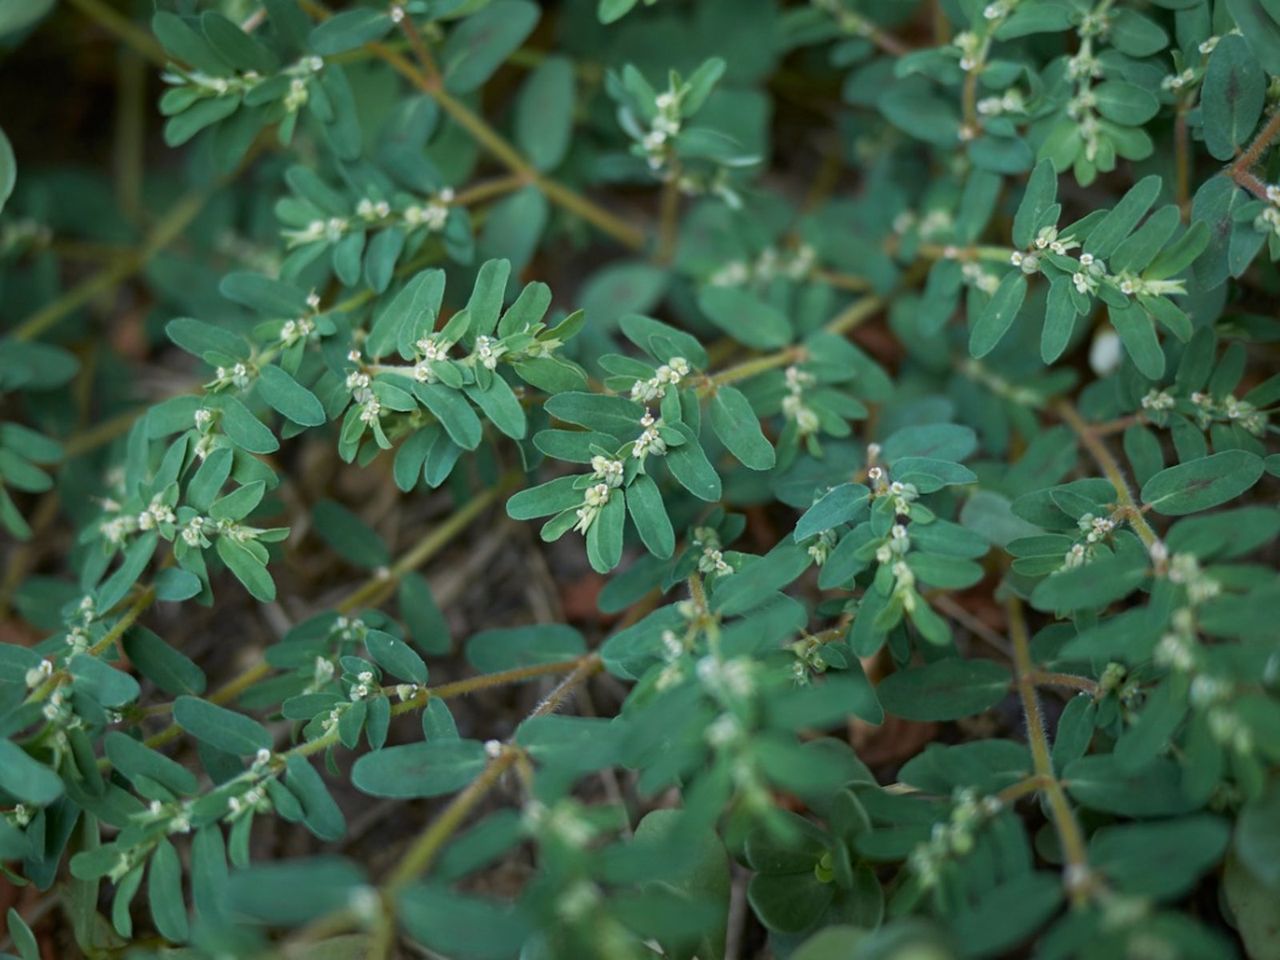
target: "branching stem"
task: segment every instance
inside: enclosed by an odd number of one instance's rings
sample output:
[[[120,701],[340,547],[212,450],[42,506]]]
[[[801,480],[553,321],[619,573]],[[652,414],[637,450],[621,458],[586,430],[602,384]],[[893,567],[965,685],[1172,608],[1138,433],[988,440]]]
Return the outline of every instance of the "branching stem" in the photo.
[[[1114,489],[1119,509],[1148,550],[1159,541],[1159,536],[1147,521],[1130,488],[1124,473],[1104,442],[1081,416],[1072,404],[1064,398],[1053,403],[1053,409],[1076,434]]]
[[[1270,116],[1262,128],[1241,154],[1223,172],[1239,185],[1260,199],[1267,200],[1266,185],[1253,172],[1253,168],[1261,159],[1266,150],[1280,133],[1280,109],[1276,109]]]

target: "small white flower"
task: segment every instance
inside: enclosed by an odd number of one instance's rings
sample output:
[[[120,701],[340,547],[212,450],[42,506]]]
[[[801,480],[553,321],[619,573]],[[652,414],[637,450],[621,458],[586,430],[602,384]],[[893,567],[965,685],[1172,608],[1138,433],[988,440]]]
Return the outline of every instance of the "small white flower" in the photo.
[[[620,461],[597,455],[592,458],[591,466],[596,476],[602,480],[611,488],[616,488],[622,484],[624,476],[624,464]]]
[[[38,666],[27,671],[25,675],[25,683],[28,688],[33,688],[38,686],[53,673],[53,662],[47,659],[43,659]]]

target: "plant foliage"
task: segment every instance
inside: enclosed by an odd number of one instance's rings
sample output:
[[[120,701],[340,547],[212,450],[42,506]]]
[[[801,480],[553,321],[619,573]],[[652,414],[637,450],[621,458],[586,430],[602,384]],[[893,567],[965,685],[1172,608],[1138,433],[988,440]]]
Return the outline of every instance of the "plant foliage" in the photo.
[[[40,957],[48,907],[65,916],[57,955],[167,957],[727,958],[1280,957],[1280,609],[1275,296],[1280,287],[1280,6],[1278,0],[563,0],[159,1],[144,19],[99,0],[0,0],[0,51],[8,91],[25,85],[26,54],[70,31],[121,58],[115,178],[48,162],[18,119],[40,93],[7,96],[0,152],[0,520],[8,541],[0,592],[0,856],[7,881],[39,891],[8,912],[8,951]],[[531,532],[555,579],[598,583],[595,611],[486,620],[451,615],[421,570],[477,524],[468,569],[495,605],[514,590],[485,560]],[[369,857],[348,845],[369,809],[414,825]],[[516,683],[540,688],[523,720],[506,715]]]

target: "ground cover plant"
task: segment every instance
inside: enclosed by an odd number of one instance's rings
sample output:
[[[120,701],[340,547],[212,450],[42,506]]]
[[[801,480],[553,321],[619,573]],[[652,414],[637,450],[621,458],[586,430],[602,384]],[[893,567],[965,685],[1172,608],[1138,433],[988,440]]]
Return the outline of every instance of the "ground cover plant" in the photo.
[[[0,0],[0,851],[7,955],[21,957],[931,960],[1006,957],[1280,958],[1280,580],[1276,573],[1280,321],[1280,0],[363,0]]]

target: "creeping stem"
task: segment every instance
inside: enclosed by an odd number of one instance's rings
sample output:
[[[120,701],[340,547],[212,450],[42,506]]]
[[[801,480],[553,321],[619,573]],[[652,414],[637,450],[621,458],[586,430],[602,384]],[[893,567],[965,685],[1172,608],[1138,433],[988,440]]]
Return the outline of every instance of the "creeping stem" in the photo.
[[[1039,790],[1045,798],[1051,819],[1058,835],[1067,867],[1064,880],[1069,894],[1077,905],[1088,899],[1094,880],[1088,865],[1085,842],[1081,829],[1060,782],[1055,775],[1044,718],[1036,689],[1036,672],[1030,651],[1030,641],[1021,601],[1013,596],[1006,605],[1009,633],[1013,648],[1017,685],[1026,720],[1027,737]]]

